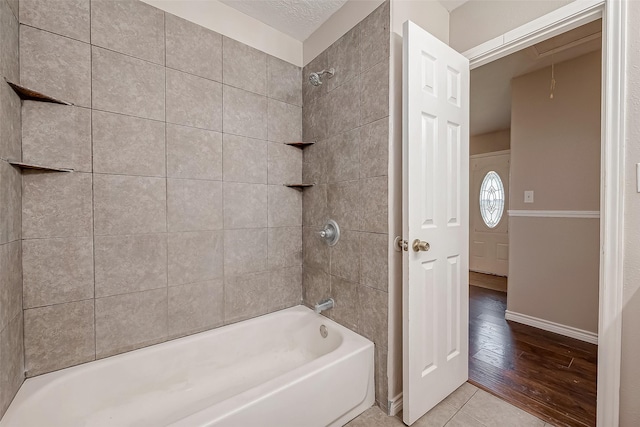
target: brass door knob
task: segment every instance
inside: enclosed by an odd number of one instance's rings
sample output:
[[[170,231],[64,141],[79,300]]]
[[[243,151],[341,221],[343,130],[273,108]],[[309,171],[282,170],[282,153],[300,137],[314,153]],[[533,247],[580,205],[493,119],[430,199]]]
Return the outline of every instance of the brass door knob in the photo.
[[[412,246],[412,247],[415,252],[424,251],[429,251],[430,249],[430,244],[427,242],[422,241],[418,239],[417,239],[413,241]]]

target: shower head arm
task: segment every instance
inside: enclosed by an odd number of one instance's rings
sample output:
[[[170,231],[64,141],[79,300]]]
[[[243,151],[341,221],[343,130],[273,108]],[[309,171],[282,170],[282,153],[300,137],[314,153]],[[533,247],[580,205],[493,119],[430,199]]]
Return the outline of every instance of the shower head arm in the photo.
[[[330,78],[334,76],[335,72],[335,69],[333,68],[329,68],[331,69],[324,69],[316,74],[320,75],[321,76],[325,74],[328,74]]]

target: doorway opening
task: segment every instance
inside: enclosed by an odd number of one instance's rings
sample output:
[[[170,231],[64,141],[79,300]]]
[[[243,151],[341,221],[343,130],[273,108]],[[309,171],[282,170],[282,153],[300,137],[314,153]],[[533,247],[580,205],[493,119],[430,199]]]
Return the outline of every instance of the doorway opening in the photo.
[[[600,271],[600,211],[602,20],[598,19],[523,49],[471,71],[470,121],[469,278],[469,382],[553,425],[560,426],[596,426],[598,298]]]

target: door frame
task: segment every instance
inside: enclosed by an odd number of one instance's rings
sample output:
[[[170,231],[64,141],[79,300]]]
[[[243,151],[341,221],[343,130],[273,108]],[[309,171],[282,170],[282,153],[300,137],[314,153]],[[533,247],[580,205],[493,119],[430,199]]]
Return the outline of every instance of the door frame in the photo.
[[[482,44],[463,53],[470,61],[470,69],[476,68],[542,41],[573,29],[599,18],[603,18],[601,129],[600,266],[599,291],[598,361],[597,394],[597,425],[601,427],[618,425],[619,421],[622,313],[623,305],[624,173],[626,126],[626,37],[627,0],[578,0]]]

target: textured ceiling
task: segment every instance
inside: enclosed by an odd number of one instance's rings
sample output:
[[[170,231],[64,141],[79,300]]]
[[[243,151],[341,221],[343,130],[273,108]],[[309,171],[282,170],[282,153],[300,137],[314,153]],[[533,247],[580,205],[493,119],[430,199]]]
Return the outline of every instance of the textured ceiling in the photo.
[[[511,79],[549,66],[553,62],[558,63],[601,49],[601,20],[593,22],[509,55],[503,58],[473,70],[470,77],[470,135],[477,135],[510,128],[511,120]]]
[[[242,12],[300,41],[304,41],[323,23],[348,0],[221,0],[221,2]]]

